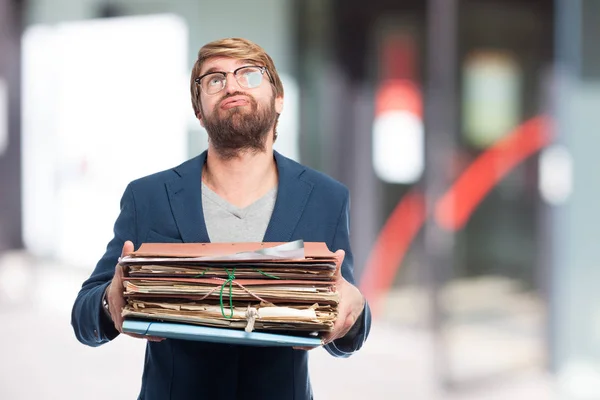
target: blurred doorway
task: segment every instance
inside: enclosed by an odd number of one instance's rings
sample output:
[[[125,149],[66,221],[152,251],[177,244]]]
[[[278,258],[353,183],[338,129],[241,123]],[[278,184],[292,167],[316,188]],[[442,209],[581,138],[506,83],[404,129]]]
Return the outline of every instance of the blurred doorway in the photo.
[[[409,194],[422,189],[424,172],[430,165],[424,161],[423,110],[427,100],[427,1],[368,1],[323,1],[298,2],[299,79],[302,92],[302,159],[327,172],[351,187],[353,240],[358,276],[370,273],[364,269],[381,231],[400,202]],[[538,368],[546,366],[545,315],[546,306],[543,256],[545,236],[541,231],[542,204],[538,189],[538,160],[535,154],[513,168],[477,205],[465,224],[452,233],[453,249],[447,256],[439,306],[440,359],[444,362],[440,379],[450,386],[466,384],[532,367]],[[521,125],[546,111],[546,80],[553,61],[554,1],[458,0],[455,93],[453,107],[457,124],[449,129],[453,167],[440,173],[448,174],[448,186],[476,160]],[[392,281],[380,317],[398,326],[426,328],[430,320],[427,267],[422,232],[414,237],[406,253],[388,276]]]

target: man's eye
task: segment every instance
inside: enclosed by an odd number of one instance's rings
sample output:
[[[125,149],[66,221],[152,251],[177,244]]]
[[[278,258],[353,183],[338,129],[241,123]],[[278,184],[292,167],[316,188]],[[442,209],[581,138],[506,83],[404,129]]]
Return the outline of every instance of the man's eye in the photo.
[[[218,77],[213,77],[215,78],[211,78],[208,83],[210,86],[214,86],[220,84],[222,79]]]

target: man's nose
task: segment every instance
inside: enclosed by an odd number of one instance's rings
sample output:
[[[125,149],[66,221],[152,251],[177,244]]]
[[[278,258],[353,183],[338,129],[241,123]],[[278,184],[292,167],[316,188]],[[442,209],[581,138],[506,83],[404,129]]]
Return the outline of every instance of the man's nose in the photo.
[[[226,80],[226,84],[224,89],[226,93],[230,93],[229,94],[243,90],[243,89],[239,84],[236,79],[233,73],[232,74],[231,72],[227,74]]]

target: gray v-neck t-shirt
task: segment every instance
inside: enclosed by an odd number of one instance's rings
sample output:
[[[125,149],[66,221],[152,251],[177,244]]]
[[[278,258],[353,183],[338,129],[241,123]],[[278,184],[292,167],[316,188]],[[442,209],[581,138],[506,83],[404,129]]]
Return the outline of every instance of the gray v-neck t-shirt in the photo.
[[[272,189],[262,197],[250,205],[244,208],[239,208],[231,204],[222,198],[202,182],[202,204],[205,222],[208,234],[211,242],[262,242],[274,208],[277,194],[277,188]]]

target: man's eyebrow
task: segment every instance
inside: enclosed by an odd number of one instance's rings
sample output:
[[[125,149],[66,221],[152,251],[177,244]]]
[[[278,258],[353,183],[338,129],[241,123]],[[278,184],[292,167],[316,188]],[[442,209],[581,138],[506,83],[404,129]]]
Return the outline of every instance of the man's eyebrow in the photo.
[[[220,71],[218,68],[214,67],[212,67],[210,68],[202,74],[200,75],[205,75],[209,73],[218,72],[222,72],[224,71]]]
[[[255,61],[247,59],[243,60],[243,64],[236,68],[241,68],[249,66],[261,66],[260,63],[256,63]],[[200,75],[204,75],[215,72],[225,72],[215,67],[211,67],[203,73]]]

